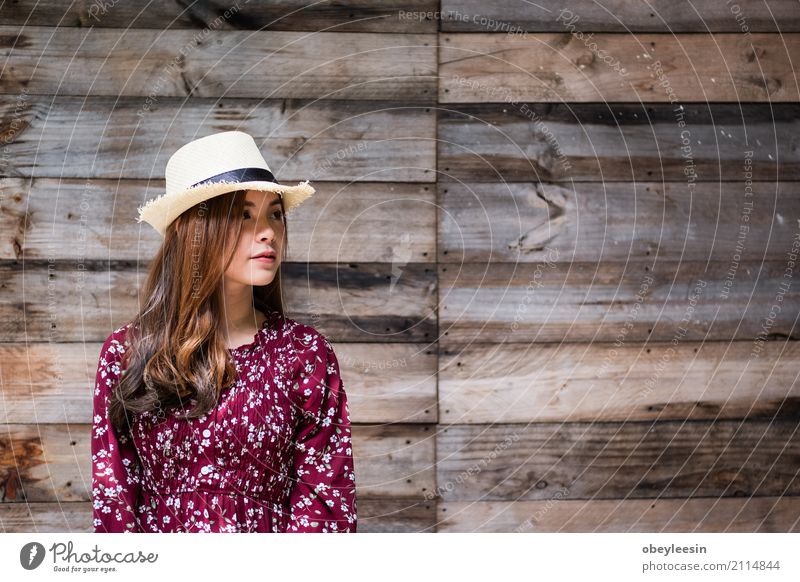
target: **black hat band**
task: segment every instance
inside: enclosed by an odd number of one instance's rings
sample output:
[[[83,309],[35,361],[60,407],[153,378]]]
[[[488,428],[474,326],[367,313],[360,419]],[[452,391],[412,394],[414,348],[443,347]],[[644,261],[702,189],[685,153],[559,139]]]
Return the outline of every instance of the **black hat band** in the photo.
[[[274,175],[268,170],[261,168],[247,167],[221,173],[196,183],[191,186],[193,188],[197,186],[225,182],[237,182],[266,181],[276,183]]]

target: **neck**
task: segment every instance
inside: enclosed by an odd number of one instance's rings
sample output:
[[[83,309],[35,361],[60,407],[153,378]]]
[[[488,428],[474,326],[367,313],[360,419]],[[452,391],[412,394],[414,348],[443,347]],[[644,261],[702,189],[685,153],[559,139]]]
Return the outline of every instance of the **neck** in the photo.
[[[254,307],[253,300],[253,289],[251,285],[232,283],[226,283],[224,293],[223,318],[222,325],[224,330],[227,330],[229,334],[238,330],[245,330],[260,326],[263,315]]]

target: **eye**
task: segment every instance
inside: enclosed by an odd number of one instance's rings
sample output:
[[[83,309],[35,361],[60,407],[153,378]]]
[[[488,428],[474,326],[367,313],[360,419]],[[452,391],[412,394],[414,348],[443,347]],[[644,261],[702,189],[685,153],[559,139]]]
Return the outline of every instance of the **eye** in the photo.
[[[283,217],[283,213],[280,209],[275,211],[270,215],[276,219],[277,220],[281,221]],[[244,220],[251,218],[249,211],[244,210]]]

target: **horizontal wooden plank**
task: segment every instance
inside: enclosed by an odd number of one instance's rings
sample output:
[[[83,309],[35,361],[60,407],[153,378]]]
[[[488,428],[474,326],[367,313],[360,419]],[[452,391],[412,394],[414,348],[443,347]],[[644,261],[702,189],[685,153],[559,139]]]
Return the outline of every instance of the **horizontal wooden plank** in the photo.
[[[681,183],[575,182],[568,184],[531,183],[467,183],[449,182],[439,184],[439,262],[454,263],[491,261],[536,262],[547,260],[555,247],[563,261],[624,261],[651,256],[669,260],[717,260],[737,263],[742,260],[781,260],[799,232],[797,221],[800,217],[800,183],[742,182],[699,183],[691,190]]]
[[[91,501],[91,455],[90,446],[91,424],[8,424],[0,437],[0,450],[4,451],[2,466],[9,474],[5,484],[3,501],[10,503]],[[408,497],[421,500],[430,494],[434,486],[434,441],[431,425],[353,425],[353,451],[358,498]]]
[[[155,256],[163,238],[147,224],[136,222],[137,209],[157,188],[164,189],[163,181],[125,180],[38,179],[0,178],[0,188],[5,193],[0,228],[7,235],[0,240],[0,258],[24,261],[37,259],[81,261],[92,260],[133,260]],[[361,183],[315,182],[316,193],[295,210],[287,214],[287,261],[342,262],[388,262],[400,269],[408,262],[434,262],[436,245],[436,195],[433,185],[377,182]],[[69,245],[56,244],[64,240],[77,240],[79,244]]]
[[[658,499],[662,498],[800,496],[800,481],[797,477],[800,464],[800,427],[796,418],[791,420],[705,421],[677,421],[618,423],[567,423],[512,425],[452,425],[437,432],[437,496],[446,501],[549,500],[558,495],[571,499]]]
[[[287,316],[314,326],[333,341],[381,343],[392,342],[433,342],[437,336],[436,300],[437,276],[434,266],[409,262],[401,268],[390,264],[362,263],[343,264],[325,263],[283,263],[282,268],[282,287],[292,291],[283,298]],[[20,263],[0,262],[0,282],[4,299],[0,306],[0,333],[6,342],[68,342],[103,341],[114,330],[130,321],[139,309],[139,290],[147,275],[147,265],[119,262],[34,262]]]
[[[663,420],[707,420],[761,417],[800,419],[800,342],[779,340],[766,342],[756,358],[752,354],[752,342],[705,342],[626,344],[622,341],[606,344],[472,344],[459,349],[441,351],[439,371],[440,422],[446,424],[556,422],[593,421],[597,422]]]
[[[207,31],[224,30],[284,30],[318,32],[323,30],[365,32],[435,32],[438,24],[432,19],[405,17],[406,12],[431,12],[437,10],[438,2],[431,0],[385,0],[378,4],[361,0],[349,0],[345,3],[332,0],[323,0],[310,4],[303,0],[272,0],[268,2],[231,2],[221,6],[204,0],[187,3],[151,2],[144,11],[140,5],[125,2],[65,3],[56,0],[18,0],[3,8],[3,19],[5,23],[21,26],[39,25],[87,28],[123,28],[130,34],[136,34],[141,28],[168,29],[202,29]]]
[[[44,502],[40,503],[0,503],[0,533],[24,533],[28,532],[49,533],[92,533],[92,506],[90,502]]]
[[[400,422],[405,423],[438,423],[437,373],[438,357],[436,349],[428,344],[410,344],[394,343],[384,344],[338,343],[335,347],[342,374],[343,380],[349,382],[348,394],[352,403],[351,409],[353,422],[372,423]]]
[[[785,181],[800,179],[800,150],[793,145],[800,128],[800,104],[651,104],[643,105],[600,103],[588,104],[492,103],[451,106],[440,110],[438,128],[438,157],[439,181],[499,182],[581,181],[682,182],[687,189],[700,181],[741,180]]]
[[[82,28],[25,26],[0,26],[0,38],[10,39],[0,50],[6,66],[0,86],[0,93],[17,95],[24,90],[26,94],[141,97],[138,101],[156,106],[159,99],[167,97],[345,99],[371,100],[390,99],[433,104],[436,100],[436,34],[420,35],[381,33],[319,32],[310,35],[303,32],[218,30],[209,41],[192,30],[137,29],[134,34],[120,35],[117,30],[94,27],[89,35]]]
[[[439,504],[437,526],[438,532],[579,533],[687,533],[800,533],[800,497],[701,498],[671,499],[569,500],[557,492],[547,501],[448,502]]]
[[[393,497],[408,497],[420,500],[429,498],[436,482],[434,425],[393,424],[389,425],[354,425],[353,430],[353,444],[354,464],[356,472],[357,495],[359,499]]]
[[[473,263],[439,266],[441,307],[439,313],[440,345],[480,342],[606,342],[623,341],[748,340],[758,347],[754,338],[787,337],[800,340],[799,312],[800,289],[784,276],[788,265],[786,261],[741,262],[730,277],[730,265],[722,262],[663,261],[655,260],[626,263],[571,263],[554,260],[523,267],[509,263]]]
[[[0,343],[0,377],[3,387],[3,406],[0,410],[0,423],[74,423],[91,422],[92,394],[88,388],[93,385],[101,344],[95,343]],[[356,423],[429,423],[437,421],[436,371],[437,355],[435,350],[423,344],[404,344],[334,343],[343,381],[346,388],[352,421]]]
[[[800,91],[794,75],[793,63],[800,61],[800,33],[780,34],[756,33],[746,36],[739,34],[587,34],[565,22],[565,31],[560,33],[500,34],[495,33],[445,34],[440,37],[439,65],[439,103],[456,103],[509,101],[592,102],[633,102],[684,103],[693,101],[734,102],[797,102],[800,98]]]
[[[800,32],[800,15],[794,0],[738,0],[734,3],[714,0],[649,0],[645,2],[630,2],[626,0],[551,0],[546,3],[522,2],[515,0],[494,0],[490,3],[473,0],[441,0],[441,31],[502,32],[516,35],[523,31],[564,31],[564,22],[575,21],[575,27],[585,32],[657,32],[670,33],[693,32],[739,32],[746,35],[750,32]]]
[[[393,532],[422,533],[428,533],[436,531],[436,505],[432,502],[410,498],[400,499],[382,498],[372,499],[368,498],[362,499],[358,497],[357,502],[358,524],[357,529],[358,533],[389,533]]]
[[[65,502],[0,503],[0,533],[14,533],[35,532],[40,533],[93,532],[92,521],[92,507],[90,502]],[[358,533],[401,532],[420,532],[433,531],[435,527],[436,511],[433,503],[411,498],[363,498],[358,497],[357,502],[358,524],[357,529]]]
[[[245,131],[253,136],[279,181],[290,185],[297,180],[328,181],[435,182],[435,153],[436,113],[429,107],[408,105],[404,102],[317,101],[245,99],[161,98],[149,109],[144,100],[132,97],[63,97],[24,95],[19,98],[0,95],[0,121],[5,129],[4,154],[0,159],[0,172],[3,176],[96,179],[158,179],[160,184],[151,189],[148,198],[159,195],[167,161],[178,148],[201,136],[228,130]]]

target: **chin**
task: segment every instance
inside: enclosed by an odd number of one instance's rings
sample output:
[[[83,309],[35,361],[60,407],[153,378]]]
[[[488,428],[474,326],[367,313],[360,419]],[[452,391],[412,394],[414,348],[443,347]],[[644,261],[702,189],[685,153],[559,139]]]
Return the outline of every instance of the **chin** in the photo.
[[[254,274],[251,278],[250,284],[254,286],[262,286],[270,284],[274,280],[275,276],[275,271],[271,272],[266,272],[262,274],[258,275]]]
[[[278,269],[263,269],[259,271],[253,270],[248,270],[245,272],[239,273],[238,276],[228,274],[229,279],[238,283],[255,286],[263,286],[271,283],[274,279]]]
[[[244,264],[236,271],[231,270],[225,275],[238,283],[256,286],[263,286],[272,282],[279,270],[281,263],[280,261],[267,267],[253,263]]]

